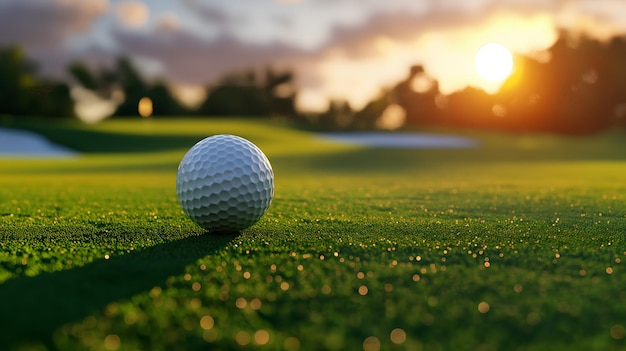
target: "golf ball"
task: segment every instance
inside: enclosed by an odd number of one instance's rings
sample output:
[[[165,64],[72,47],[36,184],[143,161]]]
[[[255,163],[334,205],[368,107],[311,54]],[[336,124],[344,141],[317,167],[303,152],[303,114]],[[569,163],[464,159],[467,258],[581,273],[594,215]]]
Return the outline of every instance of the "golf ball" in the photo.
[[[269,208],[274,192],[274,177],[272,168],[267,158],[259,148],[246,139],[232,135],[216,135],[205,138],[193,146],[185,155],[179,165],[176,180],[176,190],[179,202],[185,213],[200,226],[211,232],[238,232],[256,223]]]

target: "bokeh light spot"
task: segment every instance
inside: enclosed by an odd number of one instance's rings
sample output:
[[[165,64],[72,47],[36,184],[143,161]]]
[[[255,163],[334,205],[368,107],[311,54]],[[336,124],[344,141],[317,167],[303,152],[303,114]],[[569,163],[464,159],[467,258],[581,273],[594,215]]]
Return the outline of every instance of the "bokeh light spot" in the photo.
[[[151,116],[153,112],[153,104],[152,100],[148,97],[144,97],[139,100],[138,107],[138,112],[140,116],[146,118]]]
[[[486,302],[483,301],[478,304],[478,311],[483,314],[488,313],[490,309],[490,305]]]
[[[119,336],[115,334],[110,334],[105,337],[104,341],[104,345],[105,349],[110,350],[118,350],[121,344],[121,340]]]
[[[379,339],[374,336],[370,336],[365,339],[363,343],[363,347],[364,351],[379,351],[381,346]]]
[[[395,344],[401,344],[405,342],[406,340],[406,333],[403,329],[397,328],[390,333],[390,337],[391,341]]]

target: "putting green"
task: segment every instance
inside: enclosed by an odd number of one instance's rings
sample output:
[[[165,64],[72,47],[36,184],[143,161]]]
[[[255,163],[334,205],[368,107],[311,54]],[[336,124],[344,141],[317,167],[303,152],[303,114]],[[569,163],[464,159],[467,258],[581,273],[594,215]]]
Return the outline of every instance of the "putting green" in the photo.
[[[626,252],[626,138],[618,132],[584,138],[492,134],[475,132],[461,133],[480,141],[481,148],[457,150],[376,149],[323,142],[310,133],[271,121],[213,119],[111,120],[98,125],[5,122],[41,132],[51,140],[82,152],[78,158],[54,160],[0,160],[0,314],[2,349],[122,350],[235,349],[246,347],[273,350],[440,350],[449,349],[618,350],[626,348],[626,281],[623,268]],[[188,148],[208,134],[232,133],[248,138],[264,150],[274,167],[277,194],[265,218],[237,236],[215,236],[202,232],[180,211],[174,191],[176,166]]]

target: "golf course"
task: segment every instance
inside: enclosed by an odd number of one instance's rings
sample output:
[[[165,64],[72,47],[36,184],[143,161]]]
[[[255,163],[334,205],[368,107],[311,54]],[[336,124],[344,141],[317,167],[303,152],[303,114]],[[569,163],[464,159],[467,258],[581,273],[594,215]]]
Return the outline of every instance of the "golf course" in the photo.
[[[67,158],[0,158],[0,350],[425,350],[626,350],[626,132],[610,131],[585,137],[461,130],[422,130],[418,132],[474,139],[476,148],[424,148],[378,147],[332,142],[312,132],[270,119],[200,118],[112,119],[93,125],[71,122],[0,119],[0,126],[30,130],[78,153]],[[175,189],[177,166],[187,150],[200,140],[214,134],[235,134],[250,140],[266,154],[274,169],[275,191],[271,207],[258,223],[236,235],[216,235],[204,231],[185,215],[178,202]]]

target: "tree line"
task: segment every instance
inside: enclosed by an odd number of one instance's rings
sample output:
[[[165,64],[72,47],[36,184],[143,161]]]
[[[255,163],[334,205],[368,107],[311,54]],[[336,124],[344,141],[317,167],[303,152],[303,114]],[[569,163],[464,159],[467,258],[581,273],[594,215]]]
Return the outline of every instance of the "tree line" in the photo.
[[[614,127],[626,128],[626,36],[617,36],[605,42],[583,35],[562,32],[557,41],[545,51],[528,55],[517,55],[515,72],[506,79],[500,89],[494,94],[490,94],[481,89],[470,87],[445,95],[440,92],[438,82],[427,74],[423,66],[419,65],[411,67],[406,78],[391,88],[384,91],[362,109],[353,111],[347,102],[337,101],[331,103],[327,112],[316,118],[315,122],[320,128],[363,129],[375,128],[389,106],[400,106],[404,112],[405,126],[438,126],[530,132],[547,132],[571,134],[588,134]]]
[[[295,105],[297,93],[294,74],[288,71],[278,72],[267,67],[264,71],[249,70],[225,75],[215,84],[207,87],[207,96],[198,107],[191,108],[179,102],[171,92],[165,80],[148,81],[141,76],[131,60],[123,57],[118,59],[113,67],[94,69],[81,62],[75,62],[67,68],[73,82],[105,99],[111,98],[116,93],[122,92],[125,98],[113,114],[117,117],[138,115],[137,105],[140,99],[148,96],[154,103],[152,115],[285,117],[311,128],[324,129],[375,129],[380,127],[387,111],[392,107],[403,112],[402,120],[398,126],[433,126],[460,127],[517,131],[535,131],[579,134],[596,132],[613,127],[626,127],[626,37],[616,36],[605,42],[583,35],[562,32],[557,41],[543,52],[516,56],[516,69],[496,93],[491,94],[472,86],[449,94],[441,94],[437,80],[429,76],[422,65],[410,67],[407,77],[392,87],[383,91],[363,108],[353,109],[346,101],[330,101],[326,111],[318,114],[308,114],[297,111]],[[0,49],[0,114],[42,116],[62,118],[73,116],[73,104],[68,83],[40,78],[35,67],[17,46]]]
[[[296,92],[293,72],[279,72],[268,67],[262,72],[250,70],[228,74],[223,77],[215,84],[207,87],[207,97],[200,105],[192,108],[184,105],[173,95],[167,82],[161,78],[151,81],[144,78],[129,58],[120,57],[111,68],[91,68],[82,62],[73,62],[66,70],[74,83],[104,99],[108,100],[120,93],[125,97],[116,109],[112,117],[130,117],[138,115],[138,103],[143,98],[148,98],[153,101],[152,116],[250,116],[259,117],[280,116],[292,118],[296,115],[295,102]],[[69,83],[41,78],[37,73],[37,66],[27,59],[22,49],[14,46],[0,49],[0,115],[31,116],[58,118],[74,118],[73,103]]]

